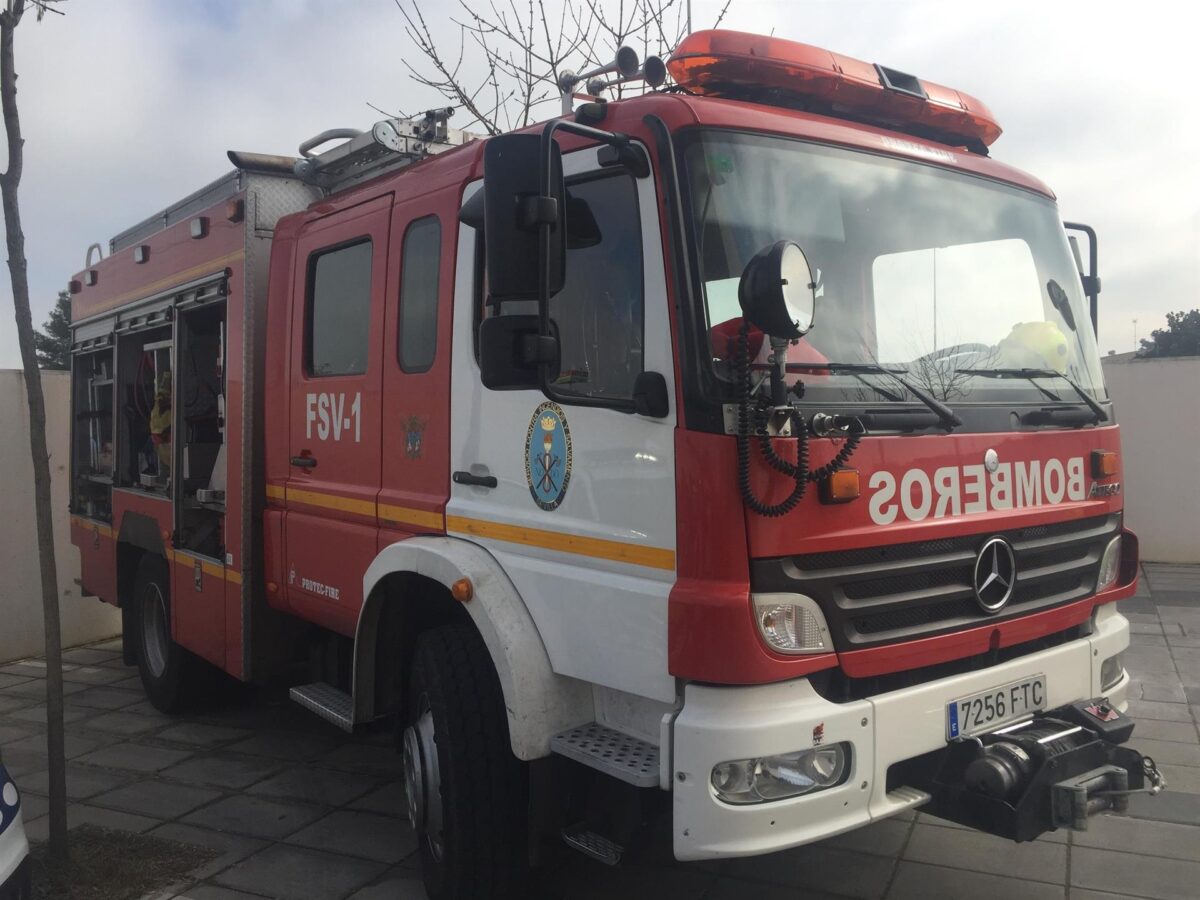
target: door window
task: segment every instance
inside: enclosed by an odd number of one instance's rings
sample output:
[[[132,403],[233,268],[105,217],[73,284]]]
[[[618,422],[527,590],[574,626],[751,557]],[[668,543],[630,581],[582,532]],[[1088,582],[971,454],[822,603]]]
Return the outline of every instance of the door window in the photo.
[[[432,365],[435,357],[441,235],[440,222],[436,216],[428,216],[411,223],[404,239],[402,259],[398,354],[401,368],[407,373],[426,372]]]
[[[366,372],[368,360],[371,292],[372,246],[370,239],[315,254],[310,261],[306,361],[309,376],[357,375]]]

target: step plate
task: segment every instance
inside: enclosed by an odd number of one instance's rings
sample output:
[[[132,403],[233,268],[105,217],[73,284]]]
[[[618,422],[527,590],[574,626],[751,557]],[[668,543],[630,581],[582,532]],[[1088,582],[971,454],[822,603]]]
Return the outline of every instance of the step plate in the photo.
[[[550,743],[552,751],[628,783],[641,787],[657,787],[659,783],[659,749],[646,742],[594,722],[567,731],[554,736]]]
[[[604,836],[592,831],[587,830],[585,826],[579,825],[562,830],[561,835],[566,844],[590,857],[610,866],[617,866],[621,859],[624,848]]]
[[[351,695],[327,683],[319,682],[306,685],[292,687],[289,692],[291,699],[295,702],[348,732],[354,731]]]

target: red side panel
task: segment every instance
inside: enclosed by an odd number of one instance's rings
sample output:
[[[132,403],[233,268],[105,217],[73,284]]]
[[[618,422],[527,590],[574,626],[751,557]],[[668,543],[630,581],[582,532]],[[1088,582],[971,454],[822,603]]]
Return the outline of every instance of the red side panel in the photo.
[[[177,643],[220,668],[226,668],[226,568],[211,561],[176,551],[171,565],[172,581],[171,588],[172,636]]]
[[[113,605],[118,604],[115,542],[113,529],[105,524],[77,516],[71,516],[71,542],[79,548],[82,586],[84,590]]]

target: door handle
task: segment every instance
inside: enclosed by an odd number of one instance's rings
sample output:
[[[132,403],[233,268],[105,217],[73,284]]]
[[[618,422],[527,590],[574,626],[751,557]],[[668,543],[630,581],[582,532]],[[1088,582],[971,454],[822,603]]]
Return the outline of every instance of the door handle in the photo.
[[[452,480],[458,484],[477,486],[488,488],[495,488],[499,485],[496,477],[491,475],[476,475],[466,471],[457,471],[452,474]]]
[[[291,465],[304,468],[313,468],[317,466],[317,461],[314,457],[308,456],[294,456],[290,458]]]

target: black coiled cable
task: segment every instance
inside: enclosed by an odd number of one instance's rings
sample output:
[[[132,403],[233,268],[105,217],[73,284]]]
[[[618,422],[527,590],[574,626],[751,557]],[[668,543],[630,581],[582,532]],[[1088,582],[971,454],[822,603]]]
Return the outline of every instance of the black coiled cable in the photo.
[[[749,356],[749,324],[744,320],[738,336],[736,356],[736,397],[738,409],[738,426],[736,438],[739,487],[744,503],[756,513],[765,517],[779,517],[792,511],[805,496],[808,483],[819,481],[842,468],[857,448],[866,428],[856,419],[856,429],[850,432],[844,445],[830,461],[815,471],[809,471],[808,428],[802,416],[794,408],[788,413],[798,442],[796,463],[792,464],[779,456],[771,445],[767,428],[768,412],[761,404],[751,405],[751,370]],[[792,492],[777,504],[765,504],[753,495],[750,477],[750,443],[752,435],[757,437],[765,460],[775,470],[793,479]]]

